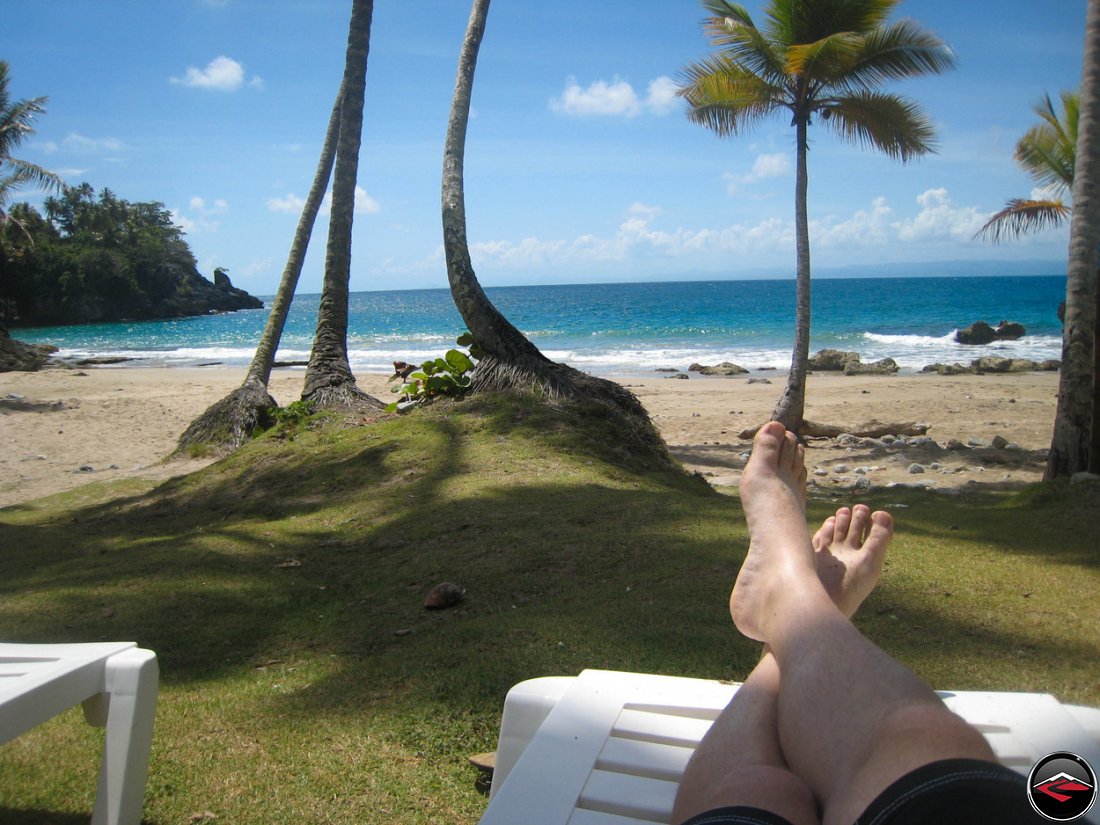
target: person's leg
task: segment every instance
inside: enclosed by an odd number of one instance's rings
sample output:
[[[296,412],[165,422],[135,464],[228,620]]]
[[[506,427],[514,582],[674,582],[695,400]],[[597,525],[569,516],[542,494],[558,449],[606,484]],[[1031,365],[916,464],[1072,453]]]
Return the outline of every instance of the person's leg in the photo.
[[[956,757],[992,760],[992,753],[981,735],[949,711],[924,682],[861,635],[832,601],[817,574],[823,548],[815,549],[801,513],[800,478],[804,472],[802,447],[774,421],[757,432],[752,456],[741,478],[740,493],[750,532],[750,548],[730,598],[731,615],[742,634],[770,644],[782,675],[778,711],[780,741],[788,766],[810,786],[822,807],[825,823],[850,823],[892,782],[925,763]],[[851,531],[850,525],[843,540],[836,544],[837,522],[825,552],[838,559]],[[869,531],[890,529],[886,514],[871,519]]]
[[[694,753],[681,782],[673,813],[673,822],[679,823],[704,811],[729,806],[748,806],[774,812],[793,823],[818,823],[817,803],[807,785],[790,771],[779,742],[777,711],[780,676],[775,658],[767,649],[762,659],[709,730]],[[817,574],[833,602],[847,616],[851,617],[878,581],[885,552],[892,536],[892,523],[887,513],[871,513],[864,504],[841,509],[824,521],[813,539]]]
[[[814,797],[807,785],[789,770],[778,743],[777,704],[779,689],[779,670],[771,652],[765,652],[764,656],[713,724],[696,749],[686,769],[678,790],[672,817],[673,823],[680,823],[701,813],[725,807],[742,806],[769,811],[782,817],[794,825],[816,825],[820,822]]]

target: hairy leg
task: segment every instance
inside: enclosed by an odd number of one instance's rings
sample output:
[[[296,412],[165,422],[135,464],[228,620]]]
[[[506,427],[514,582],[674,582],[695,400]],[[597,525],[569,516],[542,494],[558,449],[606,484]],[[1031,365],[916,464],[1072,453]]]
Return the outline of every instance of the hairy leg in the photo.
[[[750,531],[750,550],[731,595],[731,614],[741,633],[770,644],[782,674],[778,714],[781,749],[791,769],[807,782],[822,806],[826,823],[852,822],[888,784],[925,763],[953,757],[993,759],[983,737],[946,709],[925,682],[858,633],[817,575],[823,551],[837,559],[844,557],[852,543],[850,522],[837,543],[837,517],[828,541],[814,546],[800,511],[799,479],[804,477],[803,454],[794,437],[774,421],[758,431],[752,457],[741,478],[741,496]],[[889,530],[888,517],[869,518],[868,532]]]
[[[744,805],[772,811],[795,823],[818,823],[817,803],[807,785],[790,771],[779,742],[778,723],[779,670],[773,655],[767,649],[762,659],[709,730],[692,757],[679,788],[672,820],[679,823],[701,812],[727,806]],[[877,583],[887,547],[892,536],[892,522],[888,513],[871,513],[864,504],[841,509],[825,520],[813,538],[817,575],[832,600],[847,616],[851,616]],[[803,473],[798,491],[804,502],[805,489]]]
[[[790,771],[783,756],[778,737],[777,704],[779,689],[779,669],[771,652],[765,652],[764,656],[713,724],[695,751],[686,769],[677,793],[671,821],[678,823],[705,811],[732,806],[746,806],[758,808],[780,815],[795,825],[816,825],[820,822],[814,797],[808,786]]]

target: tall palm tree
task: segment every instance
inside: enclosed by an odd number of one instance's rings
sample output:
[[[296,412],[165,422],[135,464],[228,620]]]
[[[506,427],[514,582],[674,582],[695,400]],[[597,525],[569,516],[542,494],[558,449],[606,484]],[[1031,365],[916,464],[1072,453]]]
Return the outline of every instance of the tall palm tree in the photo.
[[[530,388],[548,399],[568,399],[594,401],[624,423],[621,430],[627,439],[657,444],[662,442],[637,397],[620,385],[585,374],[567,365],[552,362],[496,309],[480,285],[472,265],[468,247],[464,199],[464,155],[475,68],[481,41],[483,37],[490,0],[474,0],[459,59],[454,93],[445,141],[442,181],[442,226],[449,285],[458,310],[483,353],[471,376],[471,391],[480,392]]]
[[[1063,113],[1060,118],[1048,94],[1033,110],[1042,121],[1031,127],[1017,143],[1015,157],[1018,165],[1050,195],[1045,198],[1013,198],[974,235],[996,243],[1008,237],[1016,237],[1050,227],[1060,226],[1069,219],[1070,208],[1062,199],[1071,193],[1074,177],[1079,121],[1079,97],[1076,92],[1064,91],[1061,95]]]
[[[1051,478],[1083,470],[1100,471],[1100,350],[1097,345],[1097,321],[1100,316],[1098,281],[1098,249],[1100,245],[1100,137],[1100,0],[1089,0],[1086,14],[1084,55],[1080,95],[1075,163],[1072,179],[1072,204],[1066,303],[1059,391],[1054,430],[1045,476]]]
[[[373,0],[354,0],[348,38],[340,110],[340,121],[333,176],[333,192],[322,295],[313,345],[306,372],[302,397],[320,407],[385,407],[382,403],[357,388],[347,357],[347,342],[349,287],[355,193],[361,137],[367,65],[373,8]]]
[[[26,137],[34,133],[32,122],[35,116],[45,112],[46,96],[12,102],[9,90],[9,63],[0,59],[0,228],[11,219],[7,209],[16,191],[26,184],[35,184],[51,190],[62,190],[65,186],[64,181],[56,174],[36,164],[12,157],[12,152],[16,151]]]
[[[257,428],[268,423],[269,410],[277,405],[267,389],[277,350],[304,262],[313,228],[331,176],[339,130],[343,87],[341,86],[330,117],[318,165],[297,226],[282,277],[260,340],[243,384],[224,398],[212,405],[190,424],[178,441],[177,453],[202,444],[221,452],[235,449],[245,442]]]
[[[1045,475],[1049,479],[1089,468],[1094,473],[1100,467],[1100,423],[1093,411],[1098,408],[1100,362],[1096,362],[1096,325],[1100,312],[1097,306],[1096,276],[1094,272],[1083,279],[1076,277],[1067,279],[1067,298],[1064,304],[1063,357],[1056,424]],[[995,243],[1066,223],[1075,212],[1065,198],[1074,196],[1078,149],[1081,145],[1080,126],[1081,99],[1077,92],[1066,91],[1061,94],[1062,116],[1058,115],[1048,94],[1034,109],[1041,121],[1029,129],[1016,145],[1015,158],[1018,165],[1049,193],[1049,198],[1013,198],[974,235]]]
[[[686,66],[679,94],[688,102],[688,118],[724,136],[738,135],[777,113],[789,114],[796,137],[795,225],[796,233],[796,326],[791,368],[785,390],[771,416],[796,432],[802,426],[811,316],[810,259],[807,201],[808,182],[807,159],[809,125],[815,117],[845,139],[871,147],[904,162],[933,151],[933,129],[930,119],[915,102],[879,90],[888,81],[942,72],[954,67],[954,53],[936,36],[912,20],[886,21],[900,0],[771,0],[765,10],[767,23],[759,29],[743,7],[728,0],[702,0],[709,15],[703,26],[718,52],[703,61]]]

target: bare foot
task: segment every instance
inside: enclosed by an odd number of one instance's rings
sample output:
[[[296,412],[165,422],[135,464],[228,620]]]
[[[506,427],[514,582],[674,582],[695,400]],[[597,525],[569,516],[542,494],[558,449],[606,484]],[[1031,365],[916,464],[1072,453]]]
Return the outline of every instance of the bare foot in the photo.
[[[749,529],[750,543],[748,554],[740,570],[730,598],[730,610],[735,624],[745,636],[767,642],[766,624],[777,609],[776,600],[796,595],[801,587],[820,590],[814,569],[812,547],[804,515],[806,473],[803,448],[792,434],[777,422],[768,422],[757,432],[751,457],[740,478],[739,492]]]
[[[853,508],[843,507],[837,510],[835,515],[826,519],[812,538],[817,575],[835,605],[850,619],[861,603],[872,592],[880,577],[884,556],[893,534],[893,520],[889,513],[878,511],[872,514],[867,505],[857,504]]]

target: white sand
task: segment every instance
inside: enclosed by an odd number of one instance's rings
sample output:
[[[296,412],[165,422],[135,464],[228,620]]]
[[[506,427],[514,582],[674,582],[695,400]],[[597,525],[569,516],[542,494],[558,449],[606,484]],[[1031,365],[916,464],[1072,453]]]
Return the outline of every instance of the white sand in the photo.
[[[218,367],[186,368],[99,367],[78,370],[53,368],[34,373],[0,373],[0,507],[23,502],[99,480],[140,476],[160,479],[193,471],[210,461],[189,459],[162,463],[191,419],[242,382],[244,370]],[[1042,452],[1049,446],[1054,417],[1058,378],[1055,372],[1004,375],[856,377],[820,373],[809,377],[807,419],[851,428],[868,421],[922,421],[932,425],[928,434],[942,445],[948,440],[989,439],[998,434],[1022,449],[949,452],[912,449],[879,451],[840,448],[831,440],[812,440],[808,452],[808,466],[828,470],[826,475],[811,476],[820,488],[842,488],[867,477],[877,486],[889,483],[932,483],[938,490],[1025,483],[1042,478]],[[735,484],[748,443],[738,438],[738,431],[764,422],[783,388],[783,375],[758,372],[772,384],[748,384],[745,378],[650,379],[624,382],[644,403],[674,454],[689,468],[703,473],[716,485]],[[297,399],[304,372],[276,370],[269,390],[282,405]],[[358,376],[361,388],[387,401],[392,398],[384,376]],[[913,462],[926,468],[920,475],[907,472]],[[833,472],[837,464],[849,466],[848,472]]]

